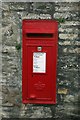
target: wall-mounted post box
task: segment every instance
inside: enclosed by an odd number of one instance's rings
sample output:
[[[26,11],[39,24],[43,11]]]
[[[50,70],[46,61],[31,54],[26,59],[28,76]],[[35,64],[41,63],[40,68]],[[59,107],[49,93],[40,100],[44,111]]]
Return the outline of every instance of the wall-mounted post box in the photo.
[[[54,20],[23,20],[22,27],[22,35],[23,39],[22,50],[22,101],[23,103],[46,104],[56,104],[56,73],[57,55],[57,51],[58,45],[57,47],[58,37],[58,23]]]

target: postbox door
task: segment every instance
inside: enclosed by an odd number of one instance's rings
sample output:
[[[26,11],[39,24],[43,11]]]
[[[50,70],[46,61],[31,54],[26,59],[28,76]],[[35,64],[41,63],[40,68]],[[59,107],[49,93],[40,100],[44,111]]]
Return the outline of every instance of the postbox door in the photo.
[[[57,70],[55,70],[56,65],[55,61],[56,63],[56,51],[55,46],[49,46],[51,47],[47,46],[48,47],[44,46],[42,47],[42,51],[38,51],[38,46],[27,46],[27,74],[26,72],[28,81],[27,84],[27,92],[28,96],[27,94],[28,99],[33,100],[31,99],[36,100],[50,100],[54,99],[55,102],[56,89],[55,78],[56,77],[55,74],[56,76],[55,71]]]

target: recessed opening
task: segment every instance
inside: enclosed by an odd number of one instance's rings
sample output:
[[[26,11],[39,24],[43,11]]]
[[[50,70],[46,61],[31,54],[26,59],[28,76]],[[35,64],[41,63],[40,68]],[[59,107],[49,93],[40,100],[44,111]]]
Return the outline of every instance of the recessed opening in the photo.
[[[27,37],[32,38],[52,38],[53,36],[53,34],[51,33],[27,33],[27,35],[26,33]]]

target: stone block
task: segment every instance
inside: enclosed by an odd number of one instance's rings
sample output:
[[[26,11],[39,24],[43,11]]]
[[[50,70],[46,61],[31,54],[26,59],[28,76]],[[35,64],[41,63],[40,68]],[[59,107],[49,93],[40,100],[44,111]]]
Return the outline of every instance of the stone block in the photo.
[[[58,89],[58,94],[62,94],[66,95],[68,93],[68,89],[63,88],[61,89],[62,88]]]
[[[64,102],[74,102],[75,100],[73,95],[67,95],[64,100]]]
[[[22,2],[14,3],[16,2],[11,2],[10,5],[10,10],[13,11],[23,11],[27,10],[29,2],[28,5],[26,1],[26,3]]]
[[[71,12],[69,11],[74,12],[76,11],[74,10],[79,11],[80,10],[78,5],[74,6],[76,5],[72,6],[70,6],[69,4],[65,6],[57,6],[55,7],[55,11],[60,12],[68,12],[66,11]]]
[[[71,40],[76,39],[77,39],[78,35],[79,34],[59,34],[59,38],[62,39],[66,40],[67,39]]]
[[[55,20],[56,19],[63,18],[67,20],[72,20],[76,21],[79,20],[79,13],[77,12],[72,12],[74,13],[70,12],[64,12],[60,13],[62,12],[58,13],[60,12],[55,12],[54,15]]]
[[[2,88],[2,93],[7,94],[9,93],[7,92],[9,92],[7,87],[3,85]]]
[[[64,25],[65,27],[67,26],[71,27],[69,26],[79,26],[80,24],[80,22],[78,21],[65,21],[65,23],[61,23],[59,24],[63,27]]]
[[[14,53],[15,54],[16,53],[16,49],[15,46],[3,46],[2,51],[4,53]]]
[[[32,13],[28,14],[28,15],[23,17],[22,19],[51,19],[51,15],[49,14],[38,14],[40,15],[37,14]]]
[[[7,11],[9,11],[9,4],[5,3],[2,3],[2,10]]]

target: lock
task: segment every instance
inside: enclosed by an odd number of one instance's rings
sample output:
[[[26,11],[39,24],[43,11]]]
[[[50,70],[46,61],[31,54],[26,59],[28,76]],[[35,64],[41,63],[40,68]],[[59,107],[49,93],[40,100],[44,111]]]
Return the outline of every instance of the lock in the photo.
[[[38,48],[37,46],[37,51],[42,51],[42,47],[40,45]]]

